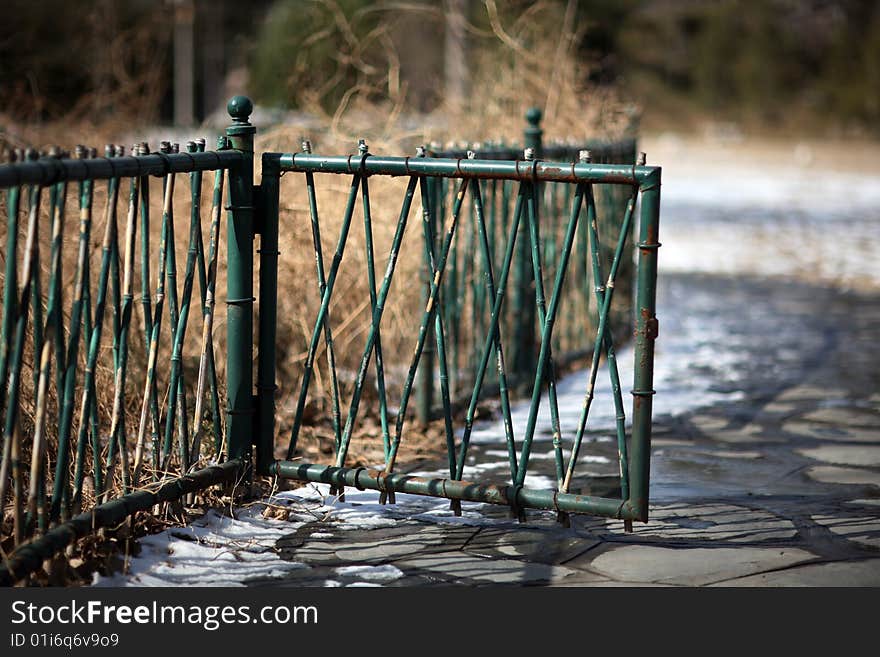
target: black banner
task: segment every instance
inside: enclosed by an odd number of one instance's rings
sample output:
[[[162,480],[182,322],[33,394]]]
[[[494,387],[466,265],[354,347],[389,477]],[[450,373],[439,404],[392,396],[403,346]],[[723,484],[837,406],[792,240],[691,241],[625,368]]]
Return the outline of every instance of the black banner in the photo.
[[[168,647],[215,650],[228,655],[233,646],[251,646],[247,652],[270,653],[285,645],[336,651],[346,644],[354,651],[373,645],[420,652],[432,646],[467,653],[521,648],[523,641],[594,648],[606,642],[609,647],[692,643],[697,636],[725,637],[725,643],[759,641],[764,632],[796,643],[806,638],[804,630],[811,627],[811,642],[833,639],[833,629],[842,630],[848,644],[873,625],[867,619],[875,589],[777,589],[749,590],[486,587],[482,588],[452,587],[390,588],[348,589],[290,588],[149,588],[137,589],[47,588],[7,588],[0,591],[0,653],[5,656],[83,653],[100,654],[154,654],[165,657]]]

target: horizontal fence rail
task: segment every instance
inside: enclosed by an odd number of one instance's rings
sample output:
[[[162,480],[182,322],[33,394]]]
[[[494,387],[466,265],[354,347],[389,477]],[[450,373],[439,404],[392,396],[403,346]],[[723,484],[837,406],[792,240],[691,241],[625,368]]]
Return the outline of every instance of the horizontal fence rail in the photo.
[[[238,331],[218,347],[214,336],[216,287],[226,280],[229,305],[252,278],[251,266],[241,274],[236,239],[244,225],[249,236],[244,248],[252,248],[251,218],[233,207],[243,188],[250,194],[252,167],[251,125],[236,119],[214,151],[205,151],[205,140],[188,142],[185,153],[166,141],[155,154],[142,142],[127,155],[122,146],[108,146],[102,158],[92,149],[77,146],[75,159],[57,150],[41,157],[34,152],[13,153],[13,162],[0,166],[1,211],[5,216],[2,326],[0,332],[0,415],[3,425],[0,495],[3,528],[0,584],[9,584],[38,569],[45,560],[84,534],[120,523],[130,515],[170,500],[185,499],[211,485],[233,481],[247,472],[251,435],[230,423],[245,397],[235,386],[247,386],[246,405],[251,406],[250,382],[230,382],[229,369],[241,371],[241,351],[252,349],[250,340],[229,350],[229,343],[241,339],[242,321],[227,317],[227,330]],[[215,349],[234,353],[239,362],[224,366],[215,360]],[[228,210],[228,231],[221,230],[223,208]],[[223,205],[227,183],[230,189],[230,206]]]
[[[281,174],[302,173],[304,183],[296,193],[307,197],[316,261],[320,299],[295,401],[286,460],[273,460],[268,431],[258,446],[264,470],[283,477],[331,483],[331,493],[341,493],[346,485],[380,490],[383,503],[397,491],[450,497],[458,513],[460,499],[504,503],[518,509],[536,507],[645,520],[647,513],[653,350],[657,322],[654,315],[660,169],[639,164],[596,164],[585,154],[575,163],[540,161],[527,151],[526,159],[510,161],[482,159],[428,157],[424,148],[414,157],[375,156],[362,141],[356,156],[316,156],[306,142],[303,153],[262,155],[264,203],[276,207]],[[597,320],[581,420],[573,435],[563,437],[558,420],[554,328],[564,310],[566,280],[582,288],[587,279],[570,275],[573,268],[590,267]],[[344,416],[334,342],[334,293],[353,230],[355,210],[360,200],[364,229],[357,241],[366,247],[364,279],[369,293],[369,323]],[[608,361],[617,419],[616,428],[622,499],[605,499],[569,493],[584,438],[599,367],[602,360]],[[411,398],[420,369],[439,383],[450,478],[427,480],[394,474]],[[537,328],[536,356],[530,372],[530,404],[527,424],[516,436],[511,415],[506,355],[511,345],[502,317],[509,291],[521,285],[514,273],[523,259],[531,275],[530,299]],[[478,404],[492,360],[496,366],[509,464],[508,484],[467,483],[463,479]],[[637,199],[641,200],[638,269],[631,434],[628,430],[609,314],[635,223]],[[394,385],[387,371],[393,360],[383,353],[382,328],[401,258],[423,252],[423,303],[411,320],[414,348],[404,352],[402,382]],[[334,463],[322,465],[292,461],[305,421],[305,409],[312,390],[318,350],[326,351],[334,416],[332,434]],[[346,466],[349,449],[357,431],[361,402],[371,386],[376,387],[385,466],[379,472]],[[384,177],[403,177],[407,183],[386,261],[378,261],[373,236],[371,182]],[[549,394],[557,485],[555,491],[535,491],[524,488],[543,391]],[[454,275],[456,249],[465,251],[473,267],[468,284],[484,288],[476,311],[468,317],[469,339],[461,332],[451,341],[447,309],[460,288],[444,288],[444,279]],[[350,182],[332,260],[324,257],[322,216],[318,211],[318,175],[347,176]],[[466,360],[471,373],[462,433],[457,433],[450,389],[450,350],[467,343],[471,354]],[[515,185],[503,231],[489,230],[486,185],[496,180]],[[550,250],[541,236],[548,222],[540,215],[545,185],[568,185],[567,204],[556,200],[559,215]],[[595,190],[600,185],[619,186],[626,200],[615,218],[599,221]],[[273,382],[272,335],[267,333],[259,342],[264,385]],[[612,254],[604,253],[599,226],[614,226]],[[275,290],[271,281],[261,282],[262,303],[271,303]],[[423,357],[432,342],[438,366],[426,366]],[[437,193],[444,178],[449,181],[449,194]],[[390,404],[391,387],[396,387],[396,407]]]

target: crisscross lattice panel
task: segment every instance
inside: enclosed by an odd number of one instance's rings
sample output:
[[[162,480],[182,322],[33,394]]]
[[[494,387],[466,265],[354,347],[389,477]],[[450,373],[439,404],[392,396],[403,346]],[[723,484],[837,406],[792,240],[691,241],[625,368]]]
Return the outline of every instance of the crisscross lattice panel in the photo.
[[[214,359],[213,319],[218,272],[222,270],[220,221],[225,172],[242,160],[241,152],[229,151],[205,152],[204,142],[190,142],[187,154],[168,146],[152,156],[143,145],[126,157],[123,147],[108,147],[104,158],[79,148],[76,159],[28,156],[1,167],[4,258],[2,333],[0,337],[0,415],[3,425],[0,501],[5,512],[11,500],[11,519],[4,513],[4,535],[8,527],[16,545],[87,509],[219,457],[223,451],[222,372]],[[205,171],[214,171],[206,182]]]
[[[396,490],[529,506],[598,513],[626,518],[645,518],[653,351],[659,169],[650,167],[533,161],[377,157],[363,150],[359,156],[264,155],[264,182],[285,171],[303,174],[289,203],[307,209],[293,233],[309,222],[317,273],[316,300],[297,387],[289,404],[292,416],[287,460],[274,464],[274,473],[304,479],[380,488],[383,498]],[[589,420],[600,364],[607,361],[620,468],[621,499],[592,498],[569,493]],[[393,474],[420,374],[439,383],[449,478],[421,481]],[[638,270],[639,284],[631,424],[627,420],[610,317],[617,283],[631,239],[636,202],[641,190],[643,196]],[[507,481],[481,481],[463,487],[478,403],[492,377],[497,384],[509,472]],[[581,326],[579,348],[591,352],[580,421],[566,433],[560,424],[556,384],[560,340],[554,334],[563,317]],[[333,411],[331,467],[291,462],[307,417],[308,401],[315,397],[329,398]],[[530,402],[524,426],[514,425],[509,354],[518,347],[518,329],[523,321],[537,322],[536,359],[528,373]],[[379,472],[345,468],[349,449],[364,415],[363,400],[374,387],[384,458]],[[524,487],[541,404],[549,404],[556,478],[555,491],[531,491]],[[386,177],[400,177],[396,221],[383,209],[384,232],[391,234],[381,249],[375,239],[374,188]],[[338,309],[357,281],[367,289],[361,300],[366,317],[341,353],[337,336],[352,324],[351,313],[341,318]],[[345,195],[341,220],[334,222],[331,234],[319,209],[319,175]],[[599,218],[596,189],[599,185],[622,188],[626,201],[614,217]],[[408,347],[388,350],[387,327],[402,316],[409,322]],[[319,351],[328,356],[320,381],[315,381]],[[558,186],[550,193],[557,215],[548,219],[548,185]],[[452,393],[463,393],[463,409],[457,413]],[[527,298],[511,302],[512,289],[522,296],[525,287]],[[613,226],[613,234],[600,236],[600,227]],[[425,356],[430,345],[434,350],[434,365]],[[524,311],[527,305],[534,309],[534,321]],[[363,248],[364,258],[348,255]],[[527,274],[534,285],[521,285]],[[331,259],[328,242],[336,245]],[[464,294],[457,277],[466,281]],[[584,302],[586,290],[594,299]]]

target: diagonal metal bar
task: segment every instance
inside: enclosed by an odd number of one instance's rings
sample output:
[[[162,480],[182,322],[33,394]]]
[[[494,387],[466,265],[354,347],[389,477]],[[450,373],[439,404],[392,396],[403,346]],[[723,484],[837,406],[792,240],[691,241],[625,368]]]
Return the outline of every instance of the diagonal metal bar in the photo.
[[[181,472],[187,472],[190,464],[188,424],[182,355],[195,277],[195,271],[200,239],[201,209],[200,204],[202,180],[202,172],[191,172],[189,176],[190,190],[190,226],[182,294],[176,328],[172,333],[171,370],[169,380],[169,389],[168,420],[166,424],[166,444],[173,439],[173,423],[170,419],[176,415],[179,467]],[[187,148],[190,153],[196,152],[197,146],[195,142],[190,142]]]
[[[151,338],[153,333],[151,280],[150,247],[150,178],[146,175],[141,177],[139,185],[141,193],[140,215],[141,223],[140,273],[141,285],[142,325],[146,353],[149,354]],[[158,471],[158,452],[155,448],[158,444],[159,438],[160,416],[157,387],[153,385],[150,390],[148,403],[151,435],[151,442],[154,447],[153,452],[153,468]],[[138,155],[145,155],[150,151],[146,144],[142,143],[138,148]],[[140,435],[136,441],[141,442]],[[165,185],[163,181],[163,193]]]
[[[159,270],[157,278],[156,300],[151,321],[152,332],[150,339],[143,399],[133,467],[132,482],[135,487],[139,486],[141,470],[143,466],[146,437],[147,416],[150,405],[156,394],[156,368],[165,298],[166,266],[169,261],[166,251],[169,247],[169,219],[172,215],[172,210],[175,174],[166,175],[163,202],[163,220],[159,251]],[[159,454],[158,434],[152,442],[154,467]],[[161,458],[163,467],[170,449],[170,444],[166,449],[163,445]]]
[[[300,430],[313,369],[316,352],[324,324],[326,320],[330,302],[347,241],[361,179],[360,174],[354,174],[352,180],[336,250],[331,265],[316,322],[312,335],[307,356],[288,449],[288,459],[292,458],[295,451]]]
[[[362,181],[361,197],[362,196],[368,283],[371,307],[371,315],[375,314],[377,301],[372,222],[368,178],[364,177]],[[374,348],[379,408],[384,454],[387,459],[390,446],[385,378],[380,326],[376,324],[375,331],[376,331]],[[364,148],[363,153],[364,160],[368,155]]]
[[[489,329],[486,335],[481,360],[476,372],[476,378],[465,420],[465,425],[460,442],[460,450],[455,479],[462,480],[464,464],[466,460],[477,405],[489,359],[494,345],[500,345],[500,334],[499,323],[507,284],[516,249],[517,237],[523,209],[523,203],[526,191],[524,184],[520,184],[511,221],[508,226],[508,238],[500,275],[495,289]],[[512,479],[517,469],[517,461],[509,403],[504,421]]]
[[[39,386],[40,372],[38,364],[43,349],[45,328],[43,314],[40,254],[39,245],[34,252],[35,263],[32,271],[33,281],[31,287],[32,322],[34,363],[32,367],[33,387],[33,393],[35,396]],[[42,188],[35,185],[30,188],[29,195],[29,206],[36,204],[38,214],[41,202]],[[37,494],[41,499],[44,495],[44,482],[38,482]],[[31,152],[31,158],[36,160],[36,152]],[[20,481],[16,481],[16,488],[21,489]],[[36,224],[37,231],[39,234],[39,218]],[[36,238],[39,244],[40,238],[38,233]],[[16,427],[16,432],[20,431],[20,427]],[[16,474],[20,476],[20,468]],[[52,191],[50,187],[50,199]]]
[[[341,442],[342,423],[341,419],[340,398],[334,345],[329,307],[324,325],[324,333],[327,356],[328,368],[331,379],[331,391],[332,419],[335,441],[335,448],[337,453]],[[315,254],[319,296],[322,299],[326,289],[326,283],[323,259],[323,250],[320,229],[316,194],[314,182],[314,175],[310,172],[306,172],[306,178],[309,201],[313,243]]]
[[[176,233],[174,225],[174,210],[173,195],[174,185],[172,180],[171,187],[171,199],[166,199],[163,210],[163,223],[162,232],[165,240],[159,256],[165,267],[165,298],[168,304],[169,327],[172,345],[176,344],[180,312],[177,279],[176,246],[175,245]],[[160,463],[160,469],[164,471],[169,468],[172,453],[176,422],[177,390],[176,381],[172,381],[173,371],[173,366],[166,395],[168,402],[165,412],[165,426]],[[173,179],[176,175],[172,173],[167,177]]]
[[[20,187],[12,187],[7,192],[7,229],[5,273],[3,284],[3,318],[0,327],[0,412],[6,407],[7,395],[9,388],[7,384],[10,361],[10,356],[15,359],[15,353],[12,349],[15,330],[18,320],[18,285],[17,264],[18,222]],[[0,461],[0,504],[5,499],[12,455],[12,438],[4,431],[2,454]]]
[[[411,177],[405,195],[395,233],[393,238],[385,273],[372,315],[370,330],[360,363],[350,406],[336,459],[337,467],[342,467],[346,458],[357,414],[370,357],[374,349],[379,327],[399,255],[417,181],[417,177]]]
[[[129,332],[134,301],[133,293],[134,261],[135,257],[138,205],[142,178],[134,177],[130,179],[129,194],[129,204],[126,223],[124,243],[122,294],[122,304],[118,342],[120,346],[120,352],[116,367],[114,382],[115,383],[107,461],[106,465],[107,473],[106,481],[112,481],[112,473],[114,466],[114,445],[118,445],[123,471],[127,473],[129,468],[126,442],[124,433],[125,415],[125,390],[127,379]],[[95,487],[99,497],[105,492],[100,469],[95,469],[96,480]]]
[[[39,202],[40,198],[38,193],[35,203],[30,203],[27,233],[24,250],[24,270],[21,277],[22,287],[16,305],[17,309],[15,318],[13,342],[11,347],[6,399],[5,417],[3,438],[4,442],[3,461],[0,467],[0,500],[5,500],[7,490],[14,435],[18,425],[20,390],[20,380],[23,363],[24,348],[29,311],[29,300],[33,278],[33,270],[37,264],[35,252],[38,248],[37,235],[37,224],[39,217]],[[13,258],[15,252],[11,251],[6,257]],[[17,222],[13,229],[18,230]],[[17,289],[13,294],[19,294]]]
[[[89,426],[88,419],[92,412],[96,397],[95,382],[95,372],[103,329],[113,241],[117,230],[118,179],[110,179],[105,214],[105,230],[102,245],[102,255],[93,325],[91,333],[88,337],[87,362],[83,377],[83,389],[79,414],[77,448],[74,477],[74,489],[72,501],[72,514],[76,514],[81,510],[83,481],[85,473],[85,450]],[[92,437],[93,469],[98,472],[101,468],[101,452],[98,433],[93,428]],[[124,486],[127,488],[127,471]]]
[[[33,348],[35,361],[41,353],[44,339],[44,331],[41,276],[40,255],[40,249],[36,248],[34,255],[36,262],[32,271],[33,281],[31,288],[31,300],[33,320]],[[32,207],[35,203],[37,213],[39,213],[42,191],[42,187],[32,186],[29,195],[29,203]],[[37,391],[39,376],[39,367],[33,366],[33,390]],[[39,231],[39,218],[36,224],[37,231]],[[40,238],[38,233],[36,238],[39,243]]]
[[[511,478],[515,476],[517,468],[517,461],[515,441],[510,404],[505,361],[501,338],[500,317],[500,305],[497,310],[494,305],[498,294],[495,283],[492,249],[491,233],[487,233],[481,190],[475,187],[472,192],[482,259],[486,284],[487,298],[493,303],[487,333],[491,337],[496,356],[496,364],[499,383],[499,393]],[[466,417],[465,432],[468,442],[472,430],[476,407],[487,367],[489,352],[484,349],[484,356],[475,372],[475,383]],[[454,477],[459,479],[463,476],[461,469],[457,469]],[[500,291],[503,297],[503,289],[506,278],[502,272],[502,284]],[[511,242],[515,241],[516,233],[512,232],[509,238]],[[514,246],[509,244],[510,254],[512,258]],[[495,213],[493,206],[492,211],[493,218]],[[466,456],[463,449],[462,457]]]
[[[529,414],[523,440],[515,485],[523,485],[527,471],[537,418],[543,384],[546,376],[548,388],[548,400],[550,405],[554,452],[558,482],[562,481],[562,471],[563,467],[561,445],[561,433],[559,417],[555,370],[552,358],[551,344],[542,340],[541,351],[545,353],[543,361],[539,360],[536,369]],[[528,226],[531,242],[531,254],[536,303],[539,325],[546,328],[548,318],[544,291],[540,236],[539,232],[537,208],[537,189],[533,183],[528,183],[528,191],[526,198],[528,217]],[[555,314],[550,324],[551,333],[555,318]]]
[[[608,326],[603,337],[603,342],[607,360],[615,409],[615,422],[622,496],[627,499],[629,492],[629,462],[626,438],[625,414],[612,328]],[[614,290],[614,281],[610,276],[607,282],[603,284],[600,256],[601,242],[599,232],[599,223],[596,212],[591,186],[589,192],[592,215],[589,221],[590,230],[591,256],[597,304],[600,309],[604,307],[604,300],[608,290]],[[634,187],[629,202],[633,207],[625,207],[632,213],[638,189]],[[623,245],[615,253],[615,257],[619,259]],[[619,235],[624,241],[628,235]]]
[[[586,394],[562,489],[565,493],[570,486],[594,395],[601,348],[605,345],[608,319],[615,281],[619,267],[624,246],[630,229],[637,190],[635,190],[626,207],[620,233],[599,314],[598,325]],[[621,480],[622,490],[628,487],[628,478],[625,439],[625,435],[623,440],[618,443],[621,462]],[[591,228],[591,243],[597,243],[598,239],[594,240],[595,228]],[[595,227],[594,213],[587,217]],[[624,500],[628,497],[628,493],[623,493]],[[592,196],[588,195],[588,202]],[[622,449],[620,443],[624,443]]]
[[[54,326],[53,336],[55,341],[54,349],[56,360],[56,390],[60,393],[63,389],[65,362],[65,345],[63,325],[63,294],[62,271],[63,262],[62,253],[67,187],[66,180],[52,185],[50,201],[50,215],[52,219],[51,236],[49,295],[47,305],[47,323]],[[58,421],[60,424],[61,404],[58,404]]]
[[[54,340],[47,340],[44,344],[40,357],[39,373],[39,382],[36,394],[33,444],[31,454],[31,464],[27,513],[24,533],[31,534],[32,528],[36,522],[38,513],[38,505],[44,485],[43,469],[44,459],[47,448],[46,423],[48,386],[51,373],[52,350],[55,344]],[[20,481],[16,481],[17,489],[21,486]],[[21,441],[16,435],[16,443]],[[51,327],[50,332],[55,328]]]
[[[203,322],[202,343],[195,399],[193,426],[193,443],[190,452],[194,461],[198,460],[201,453],[201,443],[204,432],[202,422],[205,391],[210,384],[212,399],[213,426],[215,434],[215,450],[219,456],[222,437],[216,387],[216,374],[212,368],[213,358],[213,329],[220,223],[224,170],[220,169],[215,172],[209,243],[209,254],[206,273],[205,298],[203,305]]]
[[[400,406],[396,420],[395,433],[389,457],[386,461],[385,472],[389,473],[393,471],[400,444],[407,407],[420,357],[428,334],[428,328],[433,322],[434,314],[437,310],[440,288],[443,280],[443,276],[455,235],[463,199],[467,191],[469,179],[465,178],[461,181],[453,205],[452,212],[445,229],[445,234],[428,298],[427,304],[425,308],[419,330],[418,340],[403,388]],[[384,493],[379,501],[384,503],[387,497]]]
[[[434,317],[434,333],[439,365],[439,377],[441,397],[444,419],[444,427],[450,473],[453,476],[456,469],[455,457],[454,430],[452,424],[452,414],[449,390],[449,377],[444,326],[442,313],[437,312]],[[434,251],[435,239],[433,205],[433,198],[426,178],[422,177],[419,180],[422,203],[422,219],[425,266],[429,276],[429,280],[433,280],[436,273],[435,253]],[[423,361],[420,366],[428,368],[432,366],[431,361]],[[428,372],[431,377],[434,372]]]
[[[585,190],[583,184],[578,184],[572,205],[569,220],[563,240],[562,251],[557,264],[554,283],[549,305],[546,311],[546,316],[542,320],[542,328],[540,348],[538,360],[538,373],[552,367],[551,355],[553,332],[561,300],[570,257],[575,239],[580,216],[580,211]],[[560,432],[558,414],[554,420],[554,447],[557,470],[557,483],[560,488],[563,482],[562,469],[562,454],[561,445],[555,441]],[[530,427],[534,430],[534,422],[536,418],[536,406],[533,395],[533,401],[528,422],[527,435]],[[540,374],[536,377],[535,388],[536,394],[540,394]],[[517,484],[522,485],[522,480],[518,480]]]
[[[79,184],[80,210],[80,223],[79,246],[71,314],[70,326],[65,363],[62,418],[59,427],[58,454],[54,486],[50,509],[50,520],[56,520],[62,512],[67,513],[67,508],[62,509],[62,504],[66,507],[69,493],[68,486],[68,472],[70,436],[72,429],[76,375],[80,337],[83,323],[85,289],[88,285],[88,263],[92,217],[92,181],[86,180]]]

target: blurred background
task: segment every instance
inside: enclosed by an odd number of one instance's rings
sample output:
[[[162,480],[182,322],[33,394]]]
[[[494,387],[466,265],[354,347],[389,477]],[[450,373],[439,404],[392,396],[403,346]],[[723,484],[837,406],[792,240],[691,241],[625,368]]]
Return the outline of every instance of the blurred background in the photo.
[[[594,134],[622,129],[619,114],[639,113],[643,132],[678,131],[733,138],[743,133],[848,138],[877,137],[880,114],[880,5],[872,0],[256,0],[241,2],[226,0],[7,0],[0,37],[0,130],[7,141],[36,141],[53,136],[53,124],[119,130],[119,126],[158,124],[187,127],[225,122],[224,101],[234,93],[249,93],[263,111],[261,125],[282,120],[313,121],[339,129],[356,112],[359,126],[388,131],[427,125],[443,133],[451,124],[481,132],[512,112],[518,126],[524,106],[541,106],[549,132],[584,132],[584,113]]]

